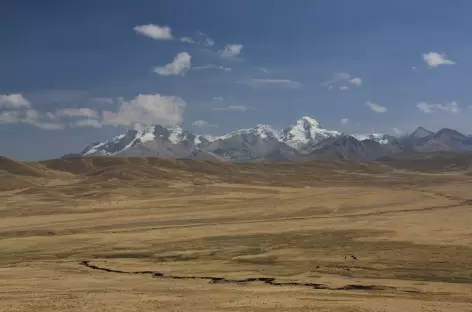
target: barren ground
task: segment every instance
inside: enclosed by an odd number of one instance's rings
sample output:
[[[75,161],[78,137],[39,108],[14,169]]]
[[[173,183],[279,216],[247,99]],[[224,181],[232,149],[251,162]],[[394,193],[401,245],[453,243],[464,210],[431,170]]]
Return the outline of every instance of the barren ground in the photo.
[[[78,160],[25,164],[4,159],[0,172],[0,311],[340,311],[472,311],[472,177],[458,172],[422,173],[369,164],[361,166],[337,164],[245,165],[212,166],[208,164],[168,162],[102,160],[76,164]]]

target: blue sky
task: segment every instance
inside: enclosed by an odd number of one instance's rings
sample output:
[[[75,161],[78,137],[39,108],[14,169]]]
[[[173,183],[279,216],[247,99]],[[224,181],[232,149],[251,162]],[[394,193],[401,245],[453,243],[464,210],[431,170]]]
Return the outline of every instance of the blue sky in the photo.
[[[147,124],[179,125],[197,133],[219,134],[265,122],[279,128],[290,125],[303,116],[314,117],[325,128],[358,133],[373,131],[392,134],[410,132],[420,125],[436,130],[445,126],[472,134],[472,90],[468,73],[472,65],[472,42],[470,38],[472,2],[464,0],[444,1],[309,0],[285,1],[220,1],[216,0],[128,1],[64,1],[2,0],[0,15],[0,154],[20,159],[45,159],[79,151],[88,143],[107,139],[127,129]]]

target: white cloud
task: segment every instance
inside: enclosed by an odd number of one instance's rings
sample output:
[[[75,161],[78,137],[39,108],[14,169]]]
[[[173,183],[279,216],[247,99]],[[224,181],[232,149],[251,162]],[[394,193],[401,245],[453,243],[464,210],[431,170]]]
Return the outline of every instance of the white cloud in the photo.
[[[425,102],[421,102],[417,104],[418,109],[424,113],[429,114],[434,113],[438,111],[442,111],[456,114],[458,113],[462,110],[456,102],[452,102],[444,104],[429,104]]]
[[[350,74],[348,73],[344,73],[340,72],[342,73],[334,73],[333,78],[330,80],[321,83],[320,85],[323,86],[328,87],[329,91],[330,90],[332,89],[332,85],[335,84],[342,82],[348,83],[359,87],[360,86],[362,85],[362,79],[359,77],[354,77]],[[342,91],[346,91],[348,89],[340,87],[341,92]]]
[[[396,128],[392,128],[392,130],[393,130],[395,134],[399,135],[403,134],[403,131],[399,130],[401,129]]]
[[[26,109],[28,110],[5,111],[0,114],[0,124],[27,124],[35,126],[42,129],[49,130],[59,130],[65,128],[65,125],[59,122],[56,122],[56,116],[50,112],[46,113],[41,113],[33,109]]]
[[[71,117],[69,118],[79,117],[98,118],[100,114],[96,111],[89,108],[66,108],[64,109],[58,110],[56,113],[57,116],[64,117]]]
[[[102,114],[102,124],[107,125],[112,125],[116,126],[120,125],[129,126],[134,124],[151,125],[159,124],[165,126],[170,126],[180,124],[182,121],[182,117],[186,104],[184,100],[179,97],[171,96],[162,96],[159,94],[139,94],[137,97],[130,101],[122,101],[117,112],[105,111]]]
[[[186,37],[181,37],[180,40],[182,42],[193,44],[196,42],[190,37],[184,36]]]
[[[416,66],[412,66],[412,70],[415,71],[417,70],[417,67]]]
[[[221,52],[220,50],[220,56],[224,58],[230,59],[235,57],[239,55],[240,54],[242,49],[243,49],[243,45],[241,44],[227,44]]]
[[[21,94],[17,93],[18,94],[8,94],[0,95],[0,108],[15,109],[27,108],[31,107],[31,103]]]
[[[181,75],[184,76],[186,72],[190,69],[191,65],[191,56],[189,53],[185,52],[181,52],[176,55],[173,61],[173,62],[161,67],[154,67],[153,71],[163,76],[177,75]]]
[[[359,77],[355,77],[351,79],[350,78],[349,83],[354,85],[357,86],[361,86],[362,84],[362,79]]]
[[[75,124],[76,127],[84,127],[101,128],[102,126],[102,125],[98,120],[94,119],[82,119],[76,121]]]
[[[173,38],[171,33],[171,29],[167,26],[160,26],[152,24],[149,24],[145,25],[135,26],[134,29],[137,33],[151,38],[157,40],[172,40]]]
[[[349,120],[348,118],[342,118],[340,121],[341,124],[344,125],[348,124]]]
[[[196,66],[192,67],[192,70],[200,70],[211,69],[215,69],[222,70],[226,72],[230,72],[233,70],[230,68],[228,68],[221,65],[210,64],[206,64],[208,65]]]
[[[57,117],[53,114],[49,112],[45,113],[41,113],[34,109],[29,109],[24,112],[24,116],[19,122],[28,124],[47,130],[57,130],[64,129],[65,125],[61,122],[57,122]]]
[[[5,112],[0,113],[0,124],[15,124],[20,123],[20,112],[16,111],[3,111]]]
[[[333,75],[333,79],[323,82],[319,85],[324,86],[328,86],[332,84],[336,83],[340,81],[347,80],[351,79],[351,75],[348,73],[336,73]]]
[[[368,101],[364,104],[367,106],[374,112],[379,113],[384,113],[388,111],[386,107],[380,105],[372,102],[370,101]]]
[[[269,71],[265,68],[261,68],[263,67],[259,68],[260,70],[261,71],[265,73],[269,73]]]
[[[449,59],[447,57],[444,53],[439,54],[439,53],[434,52],[431,52],[423,54],[423,60],[427,63],[429,68],[435,68],[441,65],[452,65],[456,64],[456,62]]]
[[[344,85],[345,86],[340,86],[339,90],[340,89],[342,91],[348,91],[349,89],[349,87]]]
[[[204,46],[210,47],[214,46],[215,42],[214,40],[208,37],[206,37],[203,42],[200,43],[204,45],[206,45]]]
[[[252,87],[270,87],[291,88],[301,88],[302,84],[296,81],[285,79],[249,79],[251,80],[243,81],[239,81],[239,83],[247,84],[248,85]]]
[[[192,123],[193,126],[201,128],[210,128],[212,127],[215,128],[219,126],[215,124],[209,124],[207,121],[203,120],[197,120]]]
[[[219,101],[223,101],[224,100],[223,97],[219,96],[218,97],[214,97],[213,100]]]
[[[226,107],[219,107],[213,108],[213,110],[222,111],[228,111],[241,112],[245,112],[251,109],[253,109],[252,107],[241,105],[230,105]]]
[[[432,113],[433,111],[431,106],[433,105],[431,104],[430,104],[423,102],[421,102],[417,104],[417,106],[420,110],[421,111],[424,113]]]
[[[215,45],[215,41],[206,34],[200,31],[197,31],[196,36],[197,36],[197,40],[196,43],[200,45],[202,45],[206,47],[211,47]]]

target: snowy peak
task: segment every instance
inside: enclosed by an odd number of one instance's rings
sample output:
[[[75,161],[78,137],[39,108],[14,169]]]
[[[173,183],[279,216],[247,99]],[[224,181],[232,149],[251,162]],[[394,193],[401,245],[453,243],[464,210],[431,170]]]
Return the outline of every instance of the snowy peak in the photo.
[[[342,134],[337,131],[333,131],[320,128],[320,124],[316,120],[309,117],[303,117],[297,121],[295,125],[284,129],[280,131],[279,136],[280,140],[293,148],[298,149],[302,146],[309,143],[316,144],[326,139],[339,136]]]
[[[387,144],[389,143],[389,139],[387,135],[376,133],[372,134],[355,134],[349,135],[360,141],[371,140],[377,142],[381,144]]]
[[[178,144],[183,141],[188,140],[188,133],[178,126],[174,126],[174,127],[168,129],[169,133],[167,139],[173,144]]]
[[[318,128],[320,127],[319,122],[314,119],[310,117],[305,116],[303,117],[297,121],[296,125],[305,129],[312,128],[310,127]]]
[[[236,130],[222,136],[213,137],[211,136],[202,136],[210,142],[221,140],[226,140],[231,138],[231,137],[243,135],[253,135],[259,137],[263,139],[275,139],[279,140],[278,131],[273,128],[269,125],[259,124],[256,127],[247,129],[242,129]]]
[[[253,129],[252,129],[251,133],[255,135],[259,136],[264,139],[269,138],[274,138],[278,140],[279,139],[279,135],[278,131],[273,128],[269,125],[259,124]]]
[[[149,141],[151,141],[155,139],[155,127],[147,127],[143,129],[136,134],[136,140],[138,140],[143,143]]]
[[[175,145],[187,140],[194,140],[194,135],[177,126],[168,129],[158,125],[152,126],[141,127],[136,130],[129,130],[125,133],[119,135],[106,142],[97,142],[86,147],[81,154],[85,156],[88,155],[101,155],[112,156],[120,153],[140,143],[144,143],[154,141],[158,138],[165,141],[170,141],[170,143]]]

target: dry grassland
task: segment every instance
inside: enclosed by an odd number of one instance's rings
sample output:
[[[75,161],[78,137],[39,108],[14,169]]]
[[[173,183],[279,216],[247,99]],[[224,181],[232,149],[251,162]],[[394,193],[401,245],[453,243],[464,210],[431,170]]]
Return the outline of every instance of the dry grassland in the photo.
[[[382,164],[318,163],[268,165],[260,164],[213,164],[195,161],[167,161],[155,159],[70,159],[27,164],[2,158],[0,164],[0,311],[342,311],[472,311],[472,177],[460,172],[414,171],[386,166]]]

